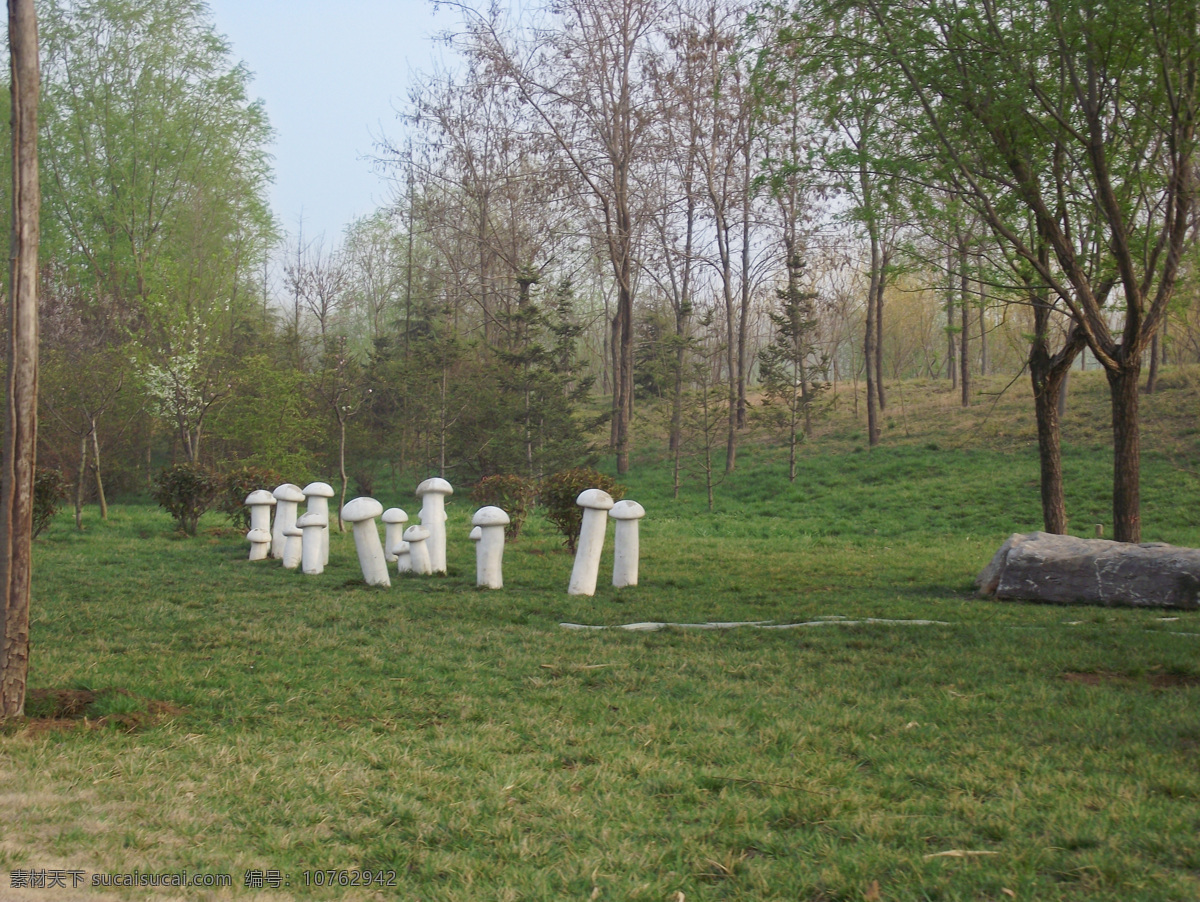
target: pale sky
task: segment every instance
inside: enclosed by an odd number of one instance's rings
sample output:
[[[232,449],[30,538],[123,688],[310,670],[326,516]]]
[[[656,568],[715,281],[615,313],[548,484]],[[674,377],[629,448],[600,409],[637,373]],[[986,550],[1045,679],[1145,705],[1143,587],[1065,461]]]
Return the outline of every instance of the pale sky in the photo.
[[[273,147],[275,180],[270,199],[280,226],[294,236],[303,214],[305,239],[323,234],[329,243],[336,242],[346,224],[388,202],[391,189],[371,163],[380,134],[401,142],[404,130],[395,113],[405,102],[413,72],[431,70],[436,52],[434,36],[458,21],[450,10],[435,11],[427,0],[208,0],[216,30],[231,42],[233,59],[243,61],[253,74],[249,96],[262,99],[276,136]]]

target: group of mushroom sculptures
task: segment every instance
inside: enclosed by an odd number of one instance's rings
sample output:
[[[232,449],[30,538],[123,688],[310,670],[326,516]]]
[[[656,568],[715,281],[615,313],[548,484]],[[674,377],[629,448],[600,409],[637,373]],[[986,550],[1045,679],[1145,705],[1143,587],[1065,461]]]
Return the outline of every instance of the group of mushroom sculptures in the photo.
[[[383,509],[381,502],[369,497],[357,497],[341,508],[341,520],[351,524],[363,577],[368,585],[391,586],[388,563],[395,563],[399,574],[427,575],[446,571],[446,527],[445,496],[454,493],[449,481],[435,477],[421,482],[415,493],[421,500],[420,523],[405,527],[409,516],[400,508]],[[327,483],[314,482],[302,489],[288,482],[272,491],[256,490],[245,499],[250,512],[249,560],[280,559],[284,567],[312,575],[321,574],[329,559],[329,500],[335,492]],[[618,588],[637,585],[639,552],[638,522],[646,512],[636,501],[615,502],[607,492],[590,488],[579,495],[577,502],[584,512],[568,594],[594,596],[609,515],[616,520],[613,585]],[[501,508],[487,505],[474,513],[470,537],[476,544],[476,585],[494,589],[503,588],[502,564],[505,530],[511,519]],[[386,524],[383,544],[375,525],[376,517]],[[306,502],[306,513],[298,515],[299,503]]]

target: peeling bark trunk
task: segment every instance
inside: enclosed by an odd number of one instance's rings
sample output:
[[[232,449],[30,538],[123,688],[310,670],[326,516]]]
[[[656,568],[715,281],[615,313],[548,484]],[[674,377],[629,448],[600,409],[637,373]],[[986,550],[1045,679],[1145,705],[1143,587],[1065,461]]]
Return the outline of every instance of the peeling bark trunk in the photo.
[[[0,580],[4,595],[4,629],[0,651],[0,718],[23,717],[28,675],[33,491],[36,456],[38,362],[38,256],[40,200],[37,151],[37,110],[40,78],[34,0],[8,0],[13,177],[7,397],[6,425],[0,488]]]

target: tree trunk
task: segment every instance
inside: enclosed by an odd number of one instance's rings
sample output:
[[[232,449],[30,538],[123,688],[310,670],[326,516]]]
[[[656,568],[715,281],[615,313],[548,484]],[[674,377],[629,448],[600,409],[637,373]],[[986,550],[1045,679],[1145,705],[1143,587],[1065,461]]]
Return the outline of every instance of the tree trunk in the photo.
[[[883,328],[884,294],[886,283],[886,272],[890,262],[889,253],[885,250],[881,255],[879,275],[877,281],[875,295],[875,385],[878,402],[878,409],[882,412],[886,407],[886,403],[883,374]]]
[[[987,376],[989,372],[986,317],[985,317],[987,298],[986,287],[980,281],[980,299],[979,320],[980,342],[980,376]]]
[[[961,406],[965,408],[970,406],[969,337],[969,321],[970,305],[968,301],[968,279],[965,256],[965,249],[960,255],[961,267],[960,297],[961,301],[960,370],[961,398]]]
[[[101,516],[102,520],[107,521],[108,511],[101,470],[101,460],[98,439],[98,432],[94,418],[91,423],[96,485]]]
[[[1139,395],[1140,357],[1132,353],[1119,370],[1106,369],[1111,395],[1114,463],[1113,506],[1113,530],[1115,541],[1137,543],[1141,541],[1140,515],[1140,485]]]
[[[77,466],[77,477],[75,489],[75,521],[77,530],[82,530],[82,516],[84,485],[87,467],[87,435],[83,433],[80,437],[79,459]]]
[[[8,0],[13,177],[7,397],[5,438],[0,479],[0,581],[4,594],[4,631],[0,648],[0,718],[23,717],[28,674],[33,490],[36,455],[38,355],[38,254],[40,201],[37,150],[37,105],[40,91],[36,16],[33,0]]]
[[[875,384],[878,374],[874,371],[877,364],[876,350],[878,337],[876,327],[876,310],[875,299],[880,279],[880,253],[878,239],[872,234],[871,241],[871,270],[867,304],[864,348],[869,448],[879,444],[880,432],[878,410],[878,397],[876,393]]]
[[[1061,452],[1061,437],[1059,413],[1059,398],[1075,354],[1073,350],[1055,364],[1046,352],[1045,347],[1037,343],[1030,356],[1030,369],[1034,395],[1039,454],[1041,499],[1044,528],[1047,533],[1066,534],[1068,526],[1065,504]]]
[[[1145,390],[1147,394],[1152,394],[1156,392],[1159,372],[1159,358],[1160,336],[1157,331],[1153,336],[1150,349],[1149,368]]]

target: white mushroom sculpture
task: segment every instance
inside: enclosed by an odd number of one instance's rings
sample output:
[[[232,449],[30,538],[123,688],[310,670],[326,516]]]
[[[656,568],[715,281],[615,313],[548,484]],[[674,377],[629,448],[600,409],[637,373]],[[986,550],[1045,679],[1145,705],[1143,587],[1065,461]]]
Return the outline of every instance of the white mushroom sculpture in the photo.
[[[301,570],[308,575],[317,575],[322,573],[325,565],[324,557],[326,545],[324,541],[328,533],[328,521],[327,512],[323,517],[318,511],[308,511],[297,520],[296,527],[302,531]]]
[[[284,556],[285,534],[285,529],[294,526],[297,515],[297,509],[298,503],[305,500],[304,492],[297,486],[286,482],[275,489],[273,495],[277,502],[276,514],[272,533],[271,556],[280,560]]]
[[[335,496],[334,490],[329,484],[322,482],[314,482],[304,487],[303,492],[306,499],[306,514],[311,514],[321,518],[326,528],[320,535],[322,562],[323,567],[329,563],[329,499]]]
[[[282,564],[285,569],[294,569],[300,566],[302,559],[302,542],[303,532],[294,522],[291,526],[285,528],[285,543]]]
[[[613,585],[618,588],[636,586],[638,582],[639,552],[639,521],[646,515],[642,505],[633,500],[623,500],[616,503],[609,512],[609,516],[615,520]]]
[[[605,537],[608,511],[614,506],[613,498],[601,489],[587,489],[579,495],[576,502],[583,510],[581,527],[574,565],[567,594],[594,596],[598,578],[599,566]]]
[[[415,493],[422,501],[422,507],[419,515],[421,522],[429,531],[428,548],[432,571],[444,573],[446,569],[446,529],[445,496],[454,493],[451,484],[443,478],[433,477],[420,483]]]
[[[377,500],[367,497],[359,497],[348,502],[341,510],[341,520],[352,524],[355,544],[364,579],[369,585],[390,586],[390,578],[378,532],[373,521],[383,513],[383,507]]]
[[[268,557],[271,540],[271,508],[278,504],[272,492],[260,489],[250,493],[244,502],[250,508],[250,529],[246,537],[251,545],[249,560],[262,560]]]
[[[404,540],[409,544],[410,572],[419,575],[429,575],[433,572],[427,540],[429,539],[431,531],[423,525],[415,524],[404,531]]]
[[[509,517],[500,507],[486,506],[476,512],[472,521],[475,527],[480,530],[481,536],[476,548],[477,566],[477,586],[493,589],[503,588],[502,567],[502,559],[504,547],[505,527],[511,522]]]
[[[405,525],[409,519],[407,513],[402,509],[394,507],[384,511],[381,518],[385,524],[385,536],[384,540],[385,560],[389,563],[397,562],[398,556],[396,548],[402,540]]]
[[[410,546],[407,541],[401,540],[394,545],[392,550],[396,556],[396,566],[398,574],[403,574],[412,572],[412,564],[411,559]]]

